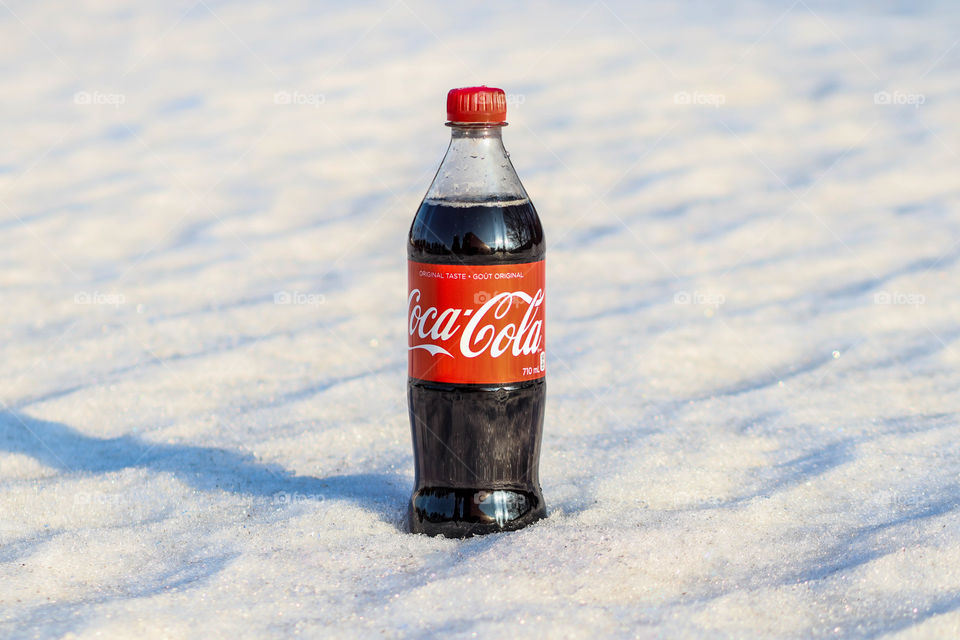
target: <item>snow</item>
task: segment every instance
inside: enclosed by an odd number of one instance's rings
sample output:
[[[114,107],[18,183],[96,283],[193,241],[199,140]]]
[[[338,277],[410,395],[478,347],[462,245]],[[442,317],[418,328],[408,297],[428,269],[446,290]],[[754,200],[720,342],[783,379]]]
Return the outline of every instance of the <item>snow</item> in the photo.
[[[959,13],[951,3],[692,3],[494,4],[470,13],[412,0],[379,3],[54,2],[0,2],[0,363],[0,635],[7,637],[628,637],[960,637],[960,245]],[[478,83],[502,86],[511,100],[505,142],[545,224],[548,241],[549,403],[540,471],[550,517],[524,531],[459,541],[408,535],[401,525],[412,482],[412,457],[405,405],[405,233],[445,147],[444,98],[447,88]]]

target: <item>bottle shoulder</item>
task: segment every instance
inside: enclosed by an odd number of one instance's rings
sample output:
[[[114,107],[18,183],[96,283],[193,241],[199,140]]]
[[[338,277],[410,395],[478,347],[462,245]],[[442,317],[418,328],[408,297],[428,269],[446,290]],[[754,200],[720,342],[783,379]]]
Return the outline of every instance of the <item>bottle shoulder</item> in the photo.
[[[477,202],[425,199],[415,215],[408,237],[408,259],[429,263],[502,264],[529,262],[542,259],[545,252],[544,234],[538,214],[528,198]]]

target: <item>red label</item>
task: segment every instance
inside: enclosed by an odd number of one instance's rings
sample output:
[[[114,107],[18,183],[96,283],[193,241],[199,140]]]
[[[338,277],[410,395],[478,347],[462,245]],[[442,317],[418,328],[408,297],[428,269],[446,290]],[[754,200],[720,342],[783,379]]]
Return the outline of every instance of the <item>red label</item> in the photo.
[[[540,378],[545,375],[544,318],[545,269],[542,261],[507,265],[442,265],[408,261],[408,284],[409,375],[414,378],[438,382],[472,384],[503,384]]]

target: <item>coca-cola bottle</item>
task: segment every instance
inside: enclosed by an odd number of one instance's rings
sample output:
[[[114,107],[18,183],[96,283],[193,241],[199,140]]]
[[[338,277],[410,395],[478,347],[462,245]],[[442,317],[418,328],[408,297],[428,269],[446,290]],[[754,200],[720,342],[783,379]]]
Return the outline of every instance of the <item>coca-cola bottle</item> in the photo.
[[[501,132],[506,123],[506,98],[503,90],[483,86],[450,90],[447,100],[447,116],[452,135],[448,150],[410,228],[408,246],[409,409],[415,458],[415,486],[409,508],[410,531],[456,537],[519,529],[545,516],[545,507],[538,476],[539,453],[545,405],[544,296],[545,288],[545,243],[540,220],[517,175],[502,142]]]

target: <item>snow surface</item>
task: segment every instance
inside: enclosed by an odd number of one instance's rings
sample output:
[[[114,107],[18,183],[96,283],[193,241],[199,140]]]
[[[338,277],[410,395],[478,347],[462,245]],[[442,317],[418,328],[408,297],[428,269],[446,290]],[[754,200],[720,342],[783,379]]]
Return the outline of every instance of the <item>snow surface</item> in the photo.
[[[0,511],[0,637],[454,636],[459,637],[960,637],[960,224],[959,13],[954,2],[818,2],[495,4],[468,13],[412,0],[337,5],[312,2],[2,2],[0,6]],[[506,144],[545,224],[549,246],[549,399],[541,472],[550,518],[521,532],[459,541],[408,535],[400,524],[412,483],[412,458],[405,404],[405,233],[448,141],[442,122],[446,89],[476,83],[500,85],[511,95]]]

